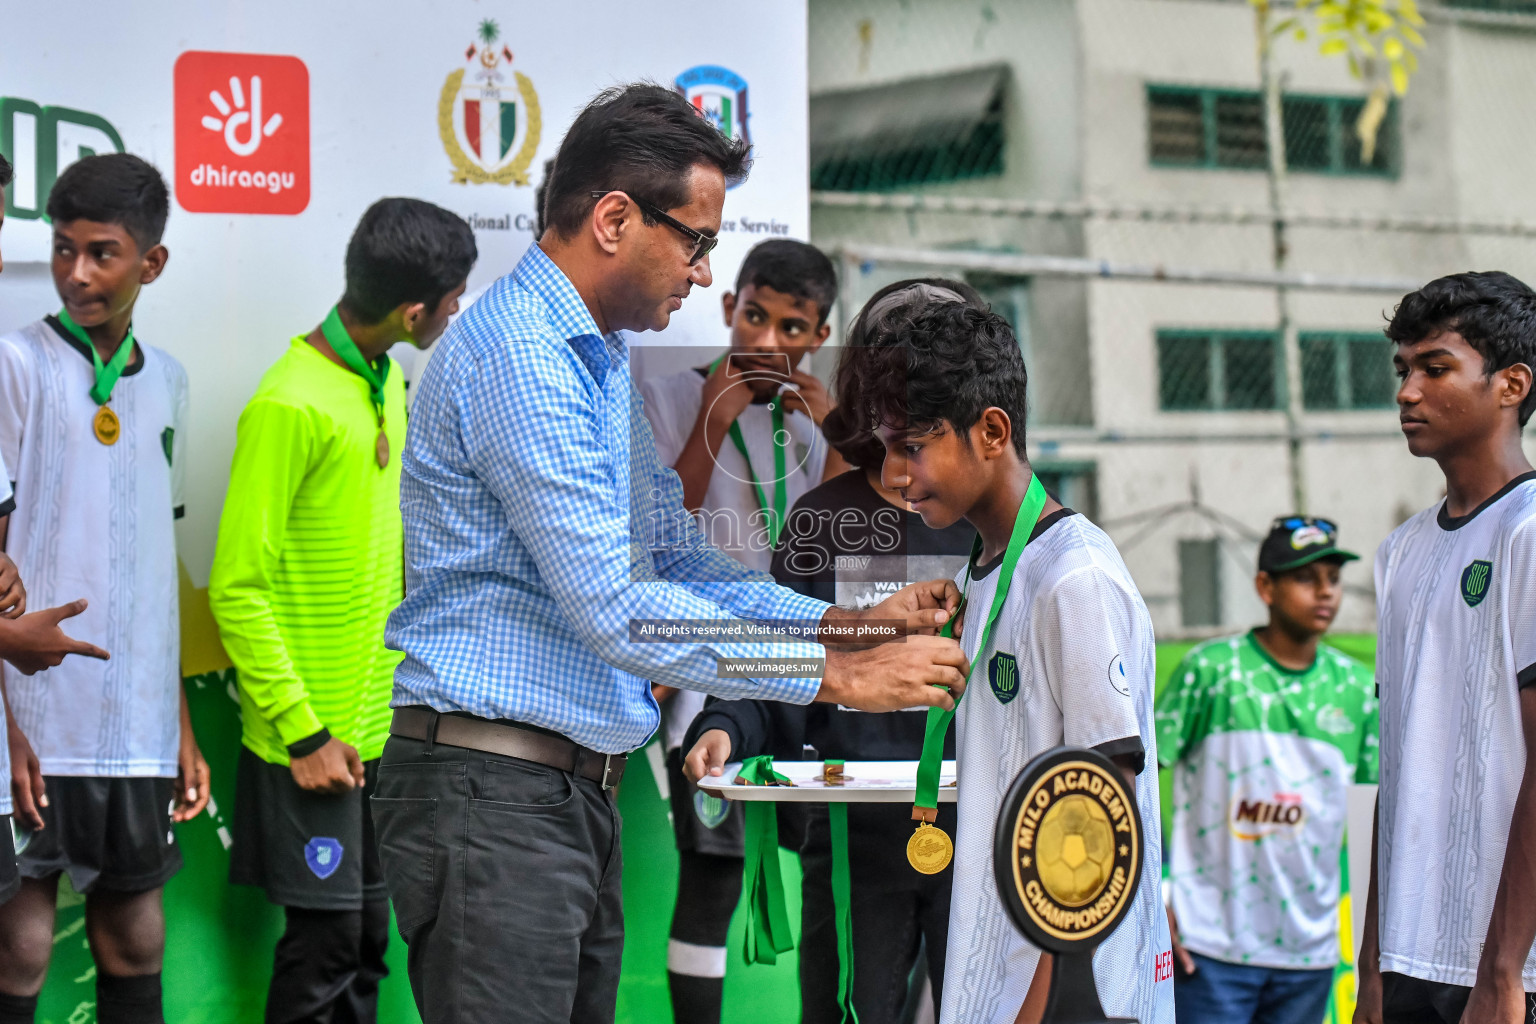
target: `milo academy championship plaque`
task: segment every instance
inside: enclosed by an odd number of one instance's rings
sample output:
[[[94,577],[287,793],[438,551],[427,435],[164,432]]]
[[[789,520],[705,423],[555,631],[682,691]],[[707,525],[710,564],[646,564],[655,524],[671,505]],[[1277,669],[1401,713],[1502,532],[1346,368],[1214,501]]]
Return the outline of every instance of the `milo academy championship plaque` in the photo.
[[[1041,1024],[1101,1024],[1128,1020],[1105,1017],[1092,970],[1095,947],[1110,936],[1130,911],[1138,886],[1144,854],[1142,828],[1134,792],[1108,757],[1084,748],[1058,747],[1033,759],[1011,785],[1000,811],[994,842],[994,871],[1000,897],[1015,925],[1030,942],[1053,955],[1049,993]]]

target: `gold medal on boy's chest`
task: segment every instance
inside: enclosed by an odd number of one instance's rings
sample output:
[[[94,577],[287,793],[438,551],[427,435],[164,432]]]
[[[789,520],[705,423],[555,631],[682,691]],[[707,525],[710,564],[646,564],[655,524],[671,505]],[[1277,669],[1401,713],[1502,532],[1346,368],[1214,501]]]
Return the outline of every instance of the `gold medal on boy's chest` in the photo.
[[[378,467],[382,469],[386,467],[389,459],[390,449],[388,438],[382,426],[376,438],[375,447],[375,454]]]
[[[939,873],[947,867],[953,858],[953,842],[944,830],[924,821],[918,826],[907,843],[907,857],[913,868],[921,873],[930,875]]]
[[[92,426],[94,435],[101,444],[112,447],[119,440],[121,433],[121,427],[120,420],[109,406],[101,404],[93,417]]]

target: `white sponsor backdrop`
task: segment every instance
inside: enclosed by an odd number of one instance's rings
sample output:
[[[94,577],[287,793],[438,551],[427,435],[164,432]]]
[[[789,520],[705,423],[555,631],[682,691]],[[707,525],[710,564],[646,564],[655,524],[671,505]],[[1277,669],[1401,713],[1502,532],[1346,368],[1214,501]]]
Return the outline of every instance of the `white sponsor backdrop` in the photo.
[[[239,410],[293,335],[315,326],[342,290],[344,246],[360,213],[381,195],[425,198],[472,219],[481,256],[469,283],[473,292],[510,270],[533,239],[534,191],[570,120],[597,91],[641,78],[672,86],[680,74],[703,65],[726,68],[745,83],[747,122],[757,161],[751,180],[727,194],[723,240],[712,257],[715,285],[693,296],[656,344],[724,345],[718,302],[748,248],[765,237],[808,237],[805,0],[724,2],[702,10],[660,0],[576,0],[551,4],[461,0],[325,0],[164,0],[147,6],[82,0],[73,4],[5,4],[0,45],[0,144],[18,167],[11,202],[24,209],[41,207],[39,173],[46,179],[50,136],[60,171],[84,150],[111,152],[115,142],[158,165],[174,192],[165,241],[172,255],[163,278],[144,292],[136,313],[135,332],[181,359],[191,377],[192,407],[187,518],[181,523],[180,551],[196,585],[205,586]],[[528,184],[454,182],[455,167],[439,133],[439,103],[448,75],[461,69],[470,85],[487,70],[481,56],[489,50],[518,124],[504,163],[515,163],[527,138],[530,111],[517,89],[519,72],[537,93],[541,135],[527,162]],[[11,211],[1,232],[0,331],[58,308],[47,267],[49,228]],[[191,212],[233,203],[293,208],[302,203],[302,102],[294,98],[297,67],[308,71],[308,202],[299,213]],[[176,175],[178,144],[188,165],[279,171],[277,187],[210,188],[207,173]],[[484,98],[482,149],[496,171],[498,114]],[[261,139],[252,137],[253,77],[263,77]],[[454,141],[471,165],[476,162],[456,104]],[[182,63],[183,93],[177,94],[177,59],[191,51],[256,57],[195,56]],[[740,95],[732,93],[730,114],[739,126]],[[495,40],[481,34],[485,21],[495,21]]]

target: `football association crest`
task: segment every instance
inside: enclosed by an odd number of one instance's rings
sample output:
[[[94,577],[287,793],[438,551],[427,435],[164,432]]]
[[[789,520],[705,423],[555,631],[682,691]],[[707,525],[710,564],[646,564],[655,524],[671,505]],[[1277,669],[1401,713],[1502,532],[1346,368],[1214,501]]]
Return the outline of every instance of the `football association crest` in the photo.
[[[694,795],[694,809],[699,822],[709,829],[715,829],[726,819],[730,807],[724,799],[699,789]]]
[[[748,89],[746,81],[735,73],[723,67],[708,65],[700,65],[682,72],[675,81],[675,88],[696,110],[729,139],[742,139],[750,146],[748,100]]]
[[[499,25],[492,18],[481,21],[476,40],[465,50],[465,66],[448,74],[439,97],[438,124],[440,139],[454,169],[451,180],[457,184],[478,183],[530,185],[528,173],[540,142],[541,118],[537,94],[529,77],[510,68],[514,53],[500,39]]]
[[[305,844],[304,853],[307,866],[321,880],[327,879],[339,868],[343,854],[343,847],[339,840],[329,837],[313,837]]]
[[[1491,562],[1484,560],[1474,560],[1463,571],[1460,582],[1461,595],[1468,607],[1476,607],[1486,597],[1491,577]]]

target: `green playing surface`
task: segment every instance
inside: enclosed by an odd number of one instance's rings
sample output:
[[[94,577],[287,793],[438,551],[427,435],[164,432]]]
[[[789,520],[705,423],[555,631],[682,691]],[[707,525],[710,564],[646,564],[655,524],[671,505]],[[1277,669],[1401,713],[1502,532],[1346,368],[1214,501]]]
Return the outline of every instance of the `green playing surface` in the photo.
[[[195,729],[212,769],[214,799],[207,814],[177,829],[186,867],[166,888],[168,935],[164,974],[166,1019],[181,1024],[256,1024],[261,1020],[273,946],[282,928],[282,914],[256,890],[227,884],[227,841],[240,730],[233,694],[234,672],[227,670],[186,680]],[[646,757],[635,756],[618,798],[624,819],[626,949],[618,1003],[618,1021],[650,1024],[671,1019],[665,972],[667,934],[676,885],[677,864],[668,816]],[[42,1024],[89,1024],[94,1021],[94,970],[86,943],[83,900],[66,883],[61,887],[53,961],[37,1017]],[[792,1021],[798,1018],[797,958],[791,952],[774,966],[745,966],[740,959],[743,917],[739,909],[732,922],[724,1017],[726,1024],[765,1020]],[[403,943],[392,933],[391,976],[384,982],[380,1007],[381,1024],[419,1024],[405,976]],[[1329,641],[1368,663],[1374,662],[1374,636],[1338,636]],[[799,922],[799,872],[795,857],[784,854],[791,921]],[[1158,676],[1164,678],[1191,644],[1158,645]]]

